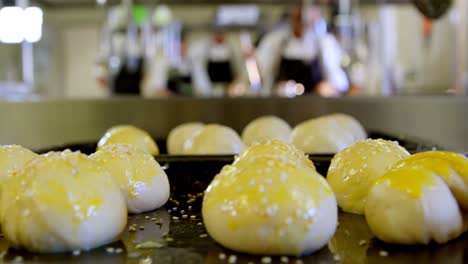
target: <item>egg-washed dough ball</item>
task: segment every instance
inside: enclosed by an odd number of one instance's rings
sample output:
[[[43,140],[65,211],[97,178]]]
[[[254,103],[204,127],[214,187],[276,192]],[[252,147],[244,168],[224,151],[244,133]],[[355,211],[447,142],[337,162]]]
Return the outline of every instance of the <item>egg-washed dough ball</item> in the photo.
[[[437,174],[448,185],[463,210],[468,211],[468,159],[463,155],[451,152],[441,151],[429,151],[415,154],[398,162],[395,166],[397,167],[414,166],[425,168]]]
[[[89,250],[116,241],[126,225],[127,219],[127,212],[124,198],[117,184],[107,171],[97,163],[81,153],[68,151],[63,153],[53,152],[37,157],[20,170],[11,174],[4,182],[1,197],[2,204],[0,217],[3,234],[13,247],[26,249],[33,252],[47,253],[77,250]]]
[[[38,156],[37,154],[29,150],[18,145],[4,145],[0,147],[0,181],[4,179],[7,175],[23,167],[27,163]]]
[[[190,140],[188,140],[185,146],[186,154],[199,155],[210,155],[233,154],[237,154],[241,152],[244,147],[244,145],[241,139],[237,133],[233,129],[229,127],[216,124],[211,124],[205,126],[201,131]]]
[[[106,145],[115,144],[128,144],[132,145],[149,153],[153,155],[159,155],[159,149],[157,145],[151,136],[145,131],[139,128],[129,125],[121,125],[119,126],[115,126],[109,129],[102,138],[98,141],[98,150],[102,147]]]
[[[255,119],[246,126],[242,132],[242,139],[245,145],[249,146],[256,142],[263,140],[270,139],[279,139],[286,142],[289,142],[292,130],[290,126],[287,122],[280,118],[275,116],[264,116]]]
[[[241,169],[229,165],[223,168],[207,188],[202,205],[202,214],[207,231],[212,238],[225,247],[243,253],[267,255],[294,255],[309,254],[325,246],[334,234],[337,224],[337,204],[333,193],[324,178],[310,168],[298,167],[285,165],[273,159],[271,163],[264,162],[254,163],[248,167]]]
[[[348,131],[343,129],[341,125],[336,120],[328,118],[322,118],[318,119],[312,119],[299,124],[292,130],[291,139],[292,144],[306,153],[311,154],[326,154],[337,153],[350,145],[355,141],[353,135]]]
[[[198,133],[203,129],[204,125],[203,123],[194,122],[192,123],[187,123],[180,125],[176,127],[171,130],[168,136],[167,143],[168,154],[179,155],[184,154],[184,146],[186,141],[191,139]]]
[[[335,155],[331,162],[328,172],[327,180],[334,191],[339,205],[343,211],[359,214],[363,214],[368,193],[374,182],[388,170],[393,164],[410,155],[407,151],[396,142],[379,139],[369,139],[364,141],[359,141]]]
[[[438,243],[444,243],[459,236],[462,232],[463,220],[457,203],[449,188],[442,179],[424,168],[410,167],[404,167],[391,170],[377,180],[375,185],[370,190],[365,209],[365,217],[373,233],[381,240],[389,243],[406,244],[428,244],[432,239]]]
[[[291,134],[291,142],[297,147],[303,151],[310,154],[330,154],[338,152],[349,146],[356,141],[367,139],[367,133],[361,124],[353,117],[349,115],[338,113],[335,114],[327,115],[305,121],[297,125],[293,130]]]
[[[164,205],[169,198],[170,192],[169,182],[166,174],[152,155],[128,144],[118,145],[120,144],[114,144],[103,147],[90,157],[99,162],[102,166],[108,170],[118,183],[126,199],[128,211],[131,213],[140,213],[156,209]]]
[[[292,145],[285,142],[277,139],[271,140],[263,140],[255,143],[240,153],[235,159],[233,166],[240,167],[245,167],[249,166],[253,163],[262,160],[266,161],[273,160],[281,161],[286,164],[287,163],[293,166],[301,166],[310,168],[315,170],[315,167],[312,161],[301,151]]]
[[[350,115],[339,113],[328,115],[323,117],[330,118],[331,118],[335,120],[340,124],[342,125],[343,129],[350,131],[356,141],[359,140],[363,140],[367,139],[367,133],[363,126],[362,125],[357,119]]]

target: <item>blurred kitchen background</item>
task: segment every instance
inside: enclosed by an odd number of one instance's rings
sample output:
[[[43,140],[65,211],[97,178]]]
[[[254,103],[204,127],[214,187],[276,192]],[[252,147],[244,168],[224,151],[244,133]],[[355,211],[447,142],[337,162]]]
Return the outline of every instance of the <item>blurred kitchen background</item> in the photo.
[[[411,95],[444,94],[448,96],[466,95],[468,88],[468,0],[454,0],[446,13],[435,21],[423,16],[409,0],[357,0],[299,1],[261,0],[243,1],[209,0],[125,1],[97,0],[2,0],[0,12],[0,97],[13,99],[59,97],[76,98],[100,98],[122,94],[139,94],[145,97],[198,96],[277,96],[294,97],[310,93],[325,96]],[[322,67],[322,74],[330,80],[329,85],[308,86],[290,79],[288,73],[281,77],[280,70],[270,66],[279,63],[282,51],[294,46],[280,40],[276,46],[269,43],[276,32],[291,31],[295,11],[299,12],[305,34],[311,29],[314,41],[306,42],[320,52],[319,65],[336,65]],[[292,48],[287,54],[298,53]]]

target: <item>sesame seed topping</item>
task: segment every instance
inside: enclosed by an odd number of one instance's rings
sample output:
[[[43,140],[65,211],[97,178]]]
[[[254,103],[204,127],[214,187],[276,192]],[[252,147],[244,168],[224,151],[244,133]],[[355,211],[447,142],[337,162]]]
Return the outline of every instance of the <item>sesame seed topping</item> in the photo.
[[[224,253],[220,253],[218,256],[219,259],[222,260],[226,259],[226,255]]]
[[[73,256],[77,256],[81,254],[81,251],[79,250],[73,250],[72,253]]]
[[[107,253],[111,254],[115,252],[115,249],[111,247],[107,247],[106,250]]]
[[[205,238],[209,236],[206,234],[202,234],[198,237],[203,238]]]
[[[272,259],[271,257],[267,256],[266,256],[262,258],[261,261],[263,263],[268,264],[266,263],[271,263]]]
[[[237,261],[237,256],[235,255],[230,255],[228,261],[228,263],[236,263]]]
[[[182,214],[182,218],[186,219],[187,217],[188,219],[188,215],[184,214],[183,216]]]
[[[383,250],[379,251],[379,256],[383,257],[387,257],[389,255],[387,251]]]
[[[363,246],[367,244],[367,241],[363,240],[360,240],[359,242],[359,246]]]
[[[334,255],[333,257],[334,261],[340,261],[341,259],[342,258],[338,255]]]
[[[282,256],[280,259],[281,262],[284,263],[288,263],[289,262],[289,258],[286,256]]]

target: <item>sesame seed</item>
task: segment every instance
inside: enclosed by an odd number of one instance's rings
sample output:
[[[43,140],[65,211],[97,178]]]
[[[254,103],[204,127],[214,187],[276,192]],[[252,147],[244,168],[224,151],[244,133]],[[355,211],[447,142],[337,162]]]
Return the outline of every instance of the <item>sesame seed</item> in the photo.
[[[334,255],[333,257],[334,261],[340,261],[341,259],[342,258],[338,255]]]
[[[21,262],[23,262],[23,257],[21,256],[16,256],[13,260],[14,263]]]
[[[224,253],[220,253],[218,256],[219,259],[222,260],[226,259],[226,255]]]
[[[81,251],[79,250],[73,250],[72,253],[73,256],[77,256],[81,254]]]
[[[299,259],[294,262],[297,264],[301,264],[305,263],[301,260]]]
[[[172,220],[178,220],[180,218],[176,216],[171,217],[174,219]]]
[[[188,210],[191,210],[192,208],[192,206],[188,206]]]
[[[205,238],[209,236],[206,234],[202,234],[198,237],[203,238]]]
[[[146,228],[143,226],[139,226],[140,231],[141,230],[144,230]]]
[[[118,254],[122,253],[123,251],[123,249],[121,248],[117,248],[116,250],[115,248],[115,253]]]
[[[183,214],[185,213],[185,210],[180,210],[180,213]]]
[[[106,250],[107,253],[111,254],[115,252],[115,249],[111,247],[107,247]]]
[[[388,256],[388,252],[384,250],[380,250],[382,251],[379,251],[379,256],[383,257],[387,257]]]
[[[183,216],[182,214],[182,218],[186,219],[187,217],[188,219],[188,215],[184,214]]]
[[[197,225],[201,225],[200,226],[204,224],[202,222],[198,222]]]
[[[177,207],[173,207],[172,209],[173,211],[177,211]]]
[[[157,221],[157,218],[152,218],[149,220],[153,221]]]
[[[236,263],[237,261],[237,256],[235,255],[230,255],[228,261],[228,263]]]
[[[267,256],[266,256],[262,258],[261,261],[263,263],[268,264],[266,263],[271,263],[272,259],[271,257]]]
[[[191,215],[190,218],[191,219],[196,219],[196,216],[195,215]]]
[[[134,227],[134,226],[130,226],[129,228],[129,232],[134,232],[138,230]]]
[[[288,263],[289,262],[289,258],[286,256],[282,256],[280,259],[281,262],[284,263]]]
[[[150,217],[149,216],[145,216],[145,219],[150,219]]]
[[[359,242],[359,246],[363,246],[367,244],[367,241],[363,240],[360,240]]]

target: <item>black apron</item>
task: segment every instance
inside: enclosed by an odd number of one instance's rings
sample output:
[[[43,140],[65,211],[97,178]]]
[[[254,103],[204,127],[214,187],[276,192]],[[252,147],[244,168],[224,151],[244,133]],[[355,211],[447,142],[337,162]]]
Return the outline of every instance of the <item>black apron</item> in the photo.
[[[234,79],[233,75],[232,68],[230,61],[208,61],[207,65],[207,69],[209,77],[212,83],[231,83]]]
[[[167,86],[168,89],[175,94],[180,95],[188,96],[192,96],[193,94],[192,83],[192,79],[191,75],[183,75],[176,71],[171,71],[169,75]]]
[[[117,73],[113,79],[112,86],[112,90],[113,94],[118,95],[139,95],[141,90],[141,83],[143,79],[144,63],[142,58],[137,58],[135,61],[135,65],[134,70],[129,66],[127,60],[125,63]]]
[[[324,80],[320,61],[318,57],[313,59],[312,61],[308,63],[302,60],[296,59],[288,59],[283,57],[281,58],[279,74],[279,80],[293,80],[298,83],[301,83],[304,87],[304,94],[308,93],[312,93],[320,82]]]

